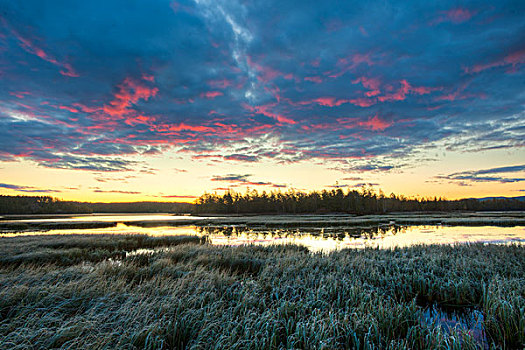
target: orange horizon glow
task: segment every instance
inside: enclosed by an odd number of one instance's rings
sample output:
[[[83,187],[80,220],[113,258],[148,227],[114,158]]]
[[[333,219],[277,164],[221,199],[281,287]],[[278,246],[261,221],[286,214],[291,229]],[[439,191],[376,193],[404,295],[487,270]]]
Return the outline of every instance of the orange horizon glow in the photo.
[[[340,171],[327,169],[323,164],[313,164],[309,162],[289,165],[285,170],[278,164],[253,165],[248,168],[244,165],[236,166],[229,164],[204,164],[200,161],[192,160],[187,161],[186,171],[169,171],[173,168],[168,161],[166,169],[160,169],[158,173],[141,175],[131,172],[104,174],[97,172],[81,171],[36,167],[28,162],[4,163],[3,182],[26,186],[31,183],[29,190],[50,189],[50,192],[26,192],[13,189],[1,189],[0,194],[9,195],[48,195],[59,199],[84,202],[169,202],[192,203],[203,193],[224,193],[227,189],[244,194],[248,189],[267,192],[278,191],[285,192],[292,190],[304,192],[330,190],[340,186],[345,193],[348,189],[360,190],[360,183],[369,183],[376,193],[383,192],[387,197],[392,193],[410,198],[427,198],[440,197],[452,200],[467,198],[498,197],[517,197],[525,194],[520,181],[503,183],[471,182],[466,184],[455,181],[443,181],[436,172],[436,168],[441,168],[443,174],[459,172],[464,170],[465,156],[476,164],[478,158],[484,159],[486,165],[499,166],[500,151],[494,151],[474,157],[472,155],[452,154],[439,162],[428,162],[407,170],[394,170],[382,172],[348,174]],[[511,158],[518,164],[522,153],[517,151]],[[163,159],[153,159],[152,166],[160,167]],[[249,174],[233,182],[232,174]],[[473,164],[471,170],[484,169],[488,166],[477,167]],[[523,172],[519,172],[511,176],[522,176]],[[284,187],[272,187],[273,183]],[[126,175],[130,178],[122,180]]]

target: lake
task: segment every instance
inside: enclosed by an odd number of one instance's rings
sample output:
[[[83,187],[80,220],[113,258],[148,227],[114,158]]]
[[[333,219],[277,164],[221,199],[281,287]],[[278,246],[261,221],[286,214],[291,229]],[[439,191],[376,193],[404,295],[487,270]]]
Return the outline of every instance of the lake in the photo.
[[[460,213],[441,215],[398,214],[358,216],[352,215],[302,215],[262,216],[202,216],[159,214],[118,214],[62,215],[5,216],[0,218],[0,236],[72,234],[145,234],[154,236],[177,235],[195,235],[208,237],[211,244],[220,245],[231,245],[254,244],[259,245],[282,244],[298,244],[306,246],[312,251],[330,251],[345,248],[358,248],[371,247],[388,248],[409,246],[417,244],[447,244],[477,242],[506,244],[525,242],[525,227],[523,223],[524,213]]]
[[[312,251],[330,251],[345,248],[358,248],[371,247],[388,248],[409,246],[419,244],[447,244],[480,242],[504,244],[525,242],[524,212],[512,213],[457,213],[423,215],[419,214],[398,214],[358,216],[352,215],[307,215],[259,216],[200,216],[161,214],[119,214],[61,215],[5,216],[0,218],[0,236],[86,234],[145,234],[154,236],[177,235],[195,235],[207,237],[212,245],[234,245],[253,244],[260,245],[283,244],[298,244],[306,246]]]

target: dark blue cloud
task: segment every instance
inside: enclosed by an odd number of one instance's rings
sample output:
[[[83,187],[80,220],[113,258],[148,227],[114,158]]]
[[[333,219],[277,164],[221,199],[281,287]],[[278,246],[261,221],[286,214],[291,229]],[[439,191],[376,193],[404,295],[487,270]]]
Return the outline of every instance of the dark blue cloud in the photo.
[[[508,166],[484,169],[473,171],[467,171],[444,175],[436,176],[436,178],[441,180],[458,181],[467,184],[470,182],[489,182],[512,183],[525,181],[525,178],[504,176],[503,174],[522,172],[525,170],[525,165],[514,165],[512,166]]]
[[[225,182],[228,183],[227,187],[220,187],[215,190],[226,190],[231,187],[250,186],[269,186],[275,188],[285,188],[289,186],[282,184],[276,184],[271,182],[263,181],[253,181],[249,179],[252,175],[250,174],[228,174],[226,175],[216,175],[211,177],[211,181]]]
[[[33,193],[56,193],[61,192],[60,190],[42,189],[40,189],[30,186],[17,185],[13,184],[0,183],[0,188],[15,190],[20,192]]]
[[[138,166],[128,156],[158,154],[170,149],[191,154],[196,159],[251,163],[271,158],[285,163],[315,159],[337,161],[341,170],[384,171],[409,164],[406,155],[437,146],[460,152],[523,147],[525,138],[523,81],[525,62],[525,4],[521,1],[502,1],[490,4],[480,1],[430,3],[413,1],[393,4],[380,1],[319,2],[315,1],[214,1],[210,0],[137,2],[133,1],[0,1],[0,160],[28,159],[46,167],[116,172]]]

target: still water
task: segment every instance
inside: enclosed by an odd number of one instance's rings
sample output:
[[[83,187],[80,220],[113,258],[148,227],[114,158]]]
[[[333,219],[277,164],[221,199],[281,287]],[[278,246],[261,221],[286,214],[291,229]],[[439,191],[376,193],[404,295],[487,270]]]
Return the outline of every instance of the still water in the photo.
[[[195,220],[195,217],[187,216],[157,215],[100,215],[69,217],[18,217],[14,220],[6,217],[1,222],[55,223],[66,222],[114,222],[116,226],[101,228],[34,230],[29,229],[22,232],[0,232],[0,236],[72,234],[145,234],[154,236],[175,235],[190,235],[207,236],[212,245],[234,245],[252,244],[261,245],[284,244],[299,244],[307,247],[312,251],[330,251],[345,248],[358,248],[371,247],[388,248],[409,246],[419,244],[447,244],[477,242],[505,244],[512,243],[525,243],[525,226],[502,227],[494,226],[456,226],[434,225],[407,225],[385,224],[377,226],[330,226],[329,221],[325,227],[302,227],[286,228],[243,225],[213,224],[201,225],[197,224],[185,225],[182,220]],[[154,227],[134,226],[134,222],[166,220],[166,225],[161,224]],[[175,219],[179,222],[176,226],[171,226],[167,223]],[[200,219],[214,219],[209,217]]]

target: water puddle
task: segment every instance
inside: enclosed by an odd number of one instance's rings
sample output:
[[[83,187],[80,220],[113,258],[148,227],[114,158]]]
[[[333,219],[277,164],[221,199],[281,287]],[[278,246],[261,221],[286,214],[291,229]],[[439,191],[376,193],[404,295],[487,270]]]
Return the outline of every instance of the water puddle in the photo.
[[[432,304],[423,308],[423,319],[421,320],[422,324],[431,328],[439,327],[447,334],[452,335],[460,333],[468,333],[481,348],[488,349],[488,341],[483,322],[484,318],[483,314],[480,310],[471,307],[455,308],[447,307],[437,304]]]

